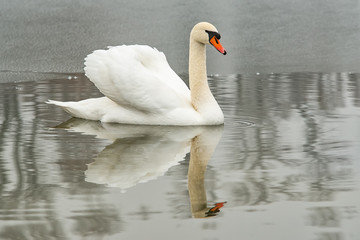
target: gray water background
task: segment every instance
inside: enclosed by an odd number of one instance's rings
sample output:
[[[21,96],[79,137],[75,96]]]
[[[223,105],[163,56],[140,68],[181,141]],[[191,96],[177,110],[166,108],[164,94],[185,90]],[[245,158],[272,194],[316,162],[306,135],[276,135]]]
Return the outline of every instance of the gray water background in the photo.
[[[279,0],[275,1],[259,0],[236,0],[219,2],[214,0],[188,1],[163,0],[109,1],[79,0],[50,1],[34,0],[30,1],[14,0],[10,1],[0,0],[0,7],[0,71],[73,72],[83,72],[83,58],[93,50],[121,44],[146,44],[157,48],[165,53],[170,64],[177,73],[186,73],[188,61],[188,45],[189,33],[194,24],[201,21],[207,21],[213,23],[222,35],[222,43],[229,55],[222,57],[214,50],[208,51],[208,73],[213,74],[228,74],[266,72],[301,72],[305,71],[320,72],[358,72],[360,64],[360,4],[358,0]]]
[[[61,109],[44,103],[49,98],[61,100],[76,100],[100,96],[99,92],[83,74],[62,75],[44,80],[0,84],[1,115],[0,144],[0,239],[7,239],[179,239],[230,239],[357,240],[360,235],[359,225],[360,219],[360,74],[338,73],[285,73],[281,74],[242,74],[209,76],[210,86],[225,115],[225,125],[216,130],[219,142],[205,165],[190,178],[188,172],[192,163],[197,163],[183,146],[188,142],[184,136],[194,137],[191,128],[182,127],[137,127],[118,124],[110,125],[97,122],[80,120],[67,124],[68,129],[54,127],[69,119],[69,115]],[[198,219],[199,215],[193,212],[194,194],[210,208],[217,202],[227,202],[216,217]],[[204,140],[212,142],[215,138],[207,133],[211,128],[201,132]],[[197,188],[190,188],[194,183]]]
[[[264,1],[134,1],[1,1],[0,6],[0,174],[0,239],[240,239],[314,239],[318,240],[359,239],[360,204],[360,143],[359,114],[360,98],[359,1]],[[205,192],[209,208],[216,202],[228,201],[216,217],[204,219],[194,219],[188,181],[190,155],[186,154],[184,161],[163,163],[169,167],[152,179],[134,185],[109,187],[104,179],[115,180],[124,176],[135,176],[158,162],[159,158],[145,162],[146,168],[136,168],[136,153],[158,145],[160,150],[169,142],[151,134],[139,132],[120,125],[110,128],[111,132],[129,134],[116,139],[104,139],[104,126],[98,123],[83,122],[86,128],[71,130],[53,127],[70,118],[63,110],[43,103],[49,98],[59,100],[78,100],[101,95],[82,74],[83,58],[93,50],[112,45],[140,43],[151,45],[165,52],[171,67],[187,81],[188,42],[189,32],[194,24],[204,20],[214,23],[222,35],[222,43],[229,53],[224,57],[208,47],[208,69],[210,86],[225,115],[225,123],[220,141],[206,167],[206,174],[199,178],[203,183],[200,195]],[[168,129],[168,135],[178,137],[179,131]],[[102,171],[109,165],[122,172]],[[90,167],[97,177],[89,178]]]

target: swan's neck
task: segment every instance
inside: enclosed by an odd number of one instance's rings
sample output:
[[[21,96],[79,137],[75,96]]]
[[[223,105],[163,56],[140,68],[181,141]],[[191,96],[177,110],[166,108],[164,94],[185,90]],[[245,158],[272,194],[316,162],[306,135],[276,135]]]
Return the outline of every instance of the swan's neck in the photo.
[[[211,92],[208,84],[206,66],[206,51],[205,44],[200,43],[190,38],[189,63],[189,82],[191,94],[191,101],[194,108],[197,111],[206,119],[215,123],[219,123],[219,124],[223,122],[223,114]]]
[[[204,44],[198,42],[191,39],[190,41],[189,64],[189,82],[191,93],[191,98],[193,106],[197,111],[200,109],[203,102],[205,100],[212,97],[212,95],[208,85],[207,77],[206,64],[206,49]]]

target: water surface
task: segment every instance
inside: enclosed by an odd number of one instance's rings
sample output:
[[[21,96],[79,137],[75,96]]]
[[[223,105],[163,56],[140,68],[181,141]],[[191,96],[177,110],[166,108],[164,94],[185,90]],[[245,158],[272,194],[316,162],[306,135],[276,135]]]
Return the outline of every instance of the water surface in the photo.
[[[72,119],[59,108],[43,104],[47,99],[62,100],[78,100],[101,95],[82,74],[67,74],[2,73],[2,83],[11,78],[13,82],[0,84],[0,206],[0,239],[246,239],[359,239],[360,205],[360,75],[349,73],[297,73],[237,75],[214,75],[209,77],[211,88],[225,115],[225,125],[218,127],[153,127],[110,124]],[[213,207],[222,202],[226,202],[218,213]],[[21,81],[32,79],[39,81]]]
[[[83,59],[94,50],[125,44],[145,44],[156,48],[165,53],[170,64],[177,73],[188,73],[188,58],[189,36],[192,27],[198,22],[207,21],[214,24],[222,36],[221,41],[228,54],[224,58],[215,49],[209,49],[207,61],[209,73],[255,73],[260,70],[264,72],[301,72],[305,71],[326,72],[358,72],[360,63],[360,2],[356,0],[279,0],[275,1],[261,0],[231,0],[220,2],[216,0],[189,1],[173,0],[154,0],[150,2],[146,0],[129,1],[109,0],[100,2],[96,0],[64,0],[60,2],[55,0],[34,0],[30,1],[16,0],[0,0],[0,40],[2,44],[0,50],[0,70],[50,72],[83,72]]]

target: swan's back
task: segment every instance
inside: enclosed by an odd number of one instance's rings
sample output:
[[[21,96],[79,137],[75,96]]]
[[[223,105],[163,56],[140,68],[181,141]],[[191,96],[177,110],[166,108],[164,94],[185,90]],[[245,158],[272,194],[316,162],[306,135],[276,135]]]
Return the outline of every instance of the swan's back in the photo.
[[[119,105],[129,109],[136,111],[155,113],[160,113],[183,107],[189,107],[191,103],[190,91],[186,85],[170,67],[164,54],[155,49],[148,46],[140,45],[133,45],[129,46],[124,45],[120,46],[112,47],[106,50],[96,50],[85,58],[85,74],[96,86],[103,94]]]

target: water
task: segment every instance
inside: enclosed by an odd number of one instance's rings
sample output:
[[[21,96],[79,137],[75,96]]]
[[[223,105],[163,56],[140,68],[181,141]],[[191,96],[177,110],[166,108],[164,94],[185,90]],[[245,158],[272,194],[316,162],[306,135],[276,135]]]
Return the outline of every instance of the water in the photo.
[[[2,44],[0,51],[0,167],[0,239],[276,239],[315,239],[320,240],[359,239],[360,185],[359,137],[360,75],[348,72],[359,72],[360,4],[357,0],[299,1],[238,0],[222,2],[211,0],[197,2],[172,0],[140,1],[43,1],[39,0],[27,1],[0,1],[0,37]],[[177,73],[186,73],[188,66],[188,39],[190,30],[195,23],[206,20],[213,23],[222,35],[222,43],[229,53],[223,57],[210,47],[207,52],[208,74],[219,73],[209,77],[211,87],[225,114],[226,120],[224,127],[192,127],[182,128],[129,126],[70,120],[68,115],[58,108],[44,104],[47,99],[76,100],[99,96],[98,92],[82,73],[84,57],[95,49],[124,44],[148,44],[164,52],[171,66]],[[281,74],[264,74],[274,71]],[[215,206],[221,207],[218,213]]]
[[[60,2],[55,0],[34,0],[30,1],[16,0],[0,0],[0,40],[2,44],[0,50],[0,70],[51,72],[83,72],[83,58],[94,50],[125,44],[146,44],[157,48],[165,53],[170,64],[177,73],[188,73],[188,56],[189,34],[192,27],[201,20],[213,23],[222,35],[221,41],[228,54],[222,57],[215,49],[208,50],[208,72],[213,74],[270,72],[302,72],[306,71],[317,72],[359,72],[360,58],[360,2],[356,0],[279,0],[275,1],[263,0],[230,0],[221,2],[214,0],[191,1],[171,0],[154,0],[150,3],[146,0],[129,1],[119,0],[109,0],[100,2],[95,0],[64,0]]]
[[[359,239],[360,199],[360,75],[349,73],[300,73],[229,75],[213,75],[209,77],[211,88],[225,115],[225,125],[218,127],[151,127],[120,125],[70,119],[61,109],[43,103],[48,99],[63,100],[78,100],[101,95],[82,74],[3,73],[0,88],[0,111],[0,239],[267,239]],[[216,203],[226,202],[219,212],[209,213]]]

